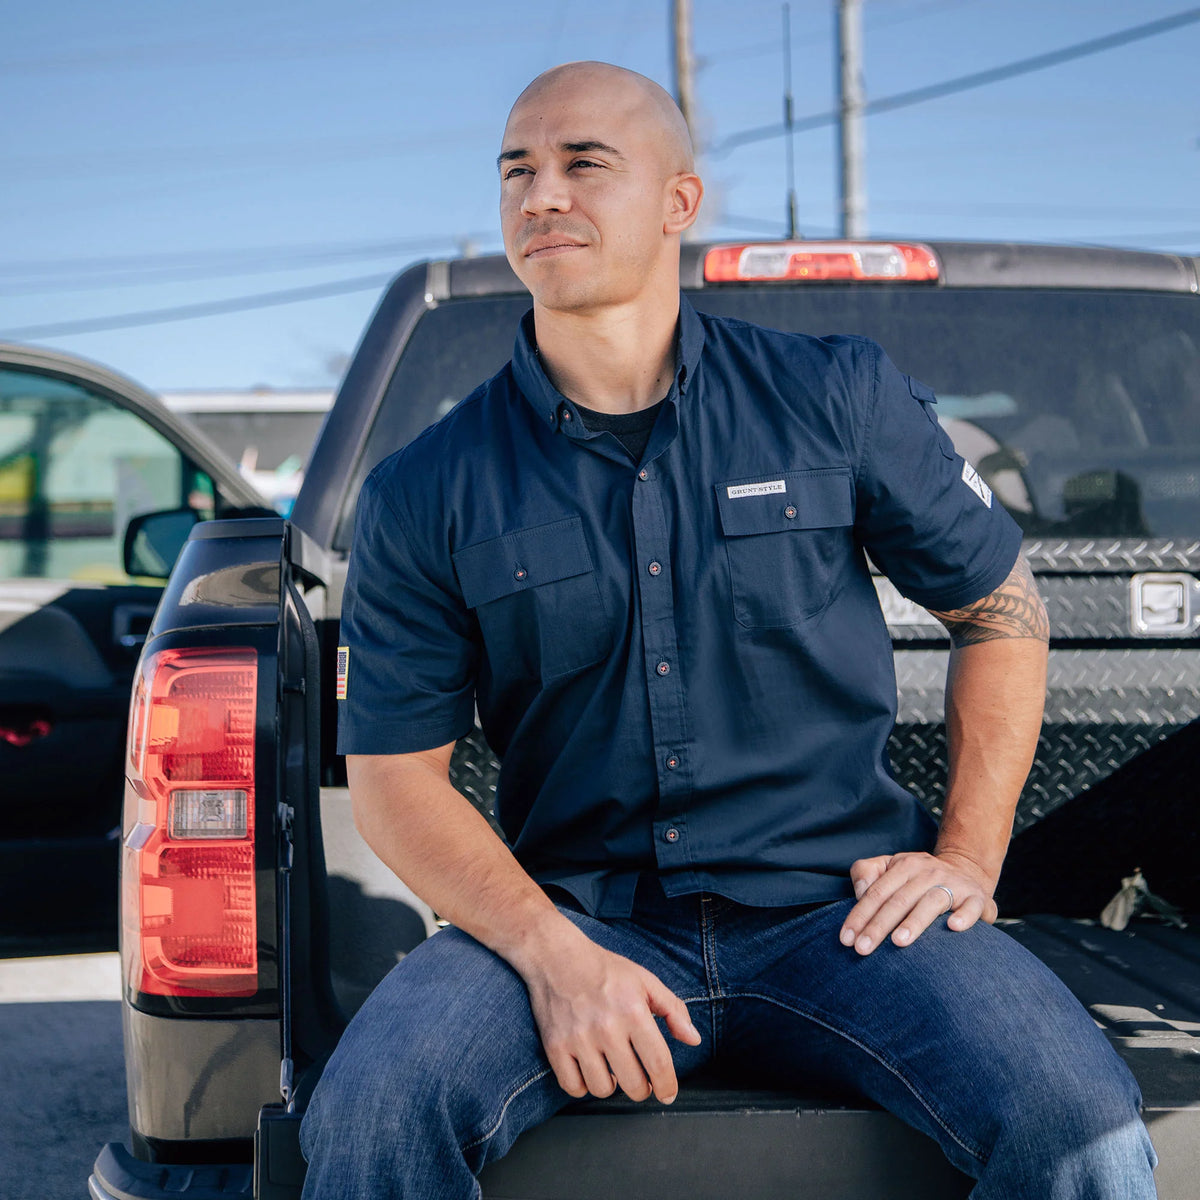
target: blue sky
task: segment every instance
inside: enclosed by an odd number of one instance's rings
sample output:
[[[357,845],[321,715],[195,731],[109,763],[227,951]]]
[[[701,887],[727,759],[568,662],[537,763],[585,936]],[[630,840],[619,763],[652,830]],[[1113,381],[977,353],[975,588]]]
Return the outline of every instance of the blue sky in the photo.
[[[418,258],[499,249],[495,156],[510,102],[534,74],[563,60],[594,58],[621,63],[671,87],[668,0],[527,0],[519,6],[471,0],[439,5],[359,0],[116,0],[106,5],[55,0],[30,5],[8,0],[0,43],[0,335],[63,348],[113,366],[153,388],[329,386],[380,294],[378,280]],[[871,117],[866,127],[868,223],[871,235],[1105,243],[1200,254],[1200,21],[1074,61]],[[782,234],[785,208],[784,143],[776,137],[721,154],[711,149],[733,134],[779,121],[782,89],[781,4],[774,0],[692,0],[706,202],[705,235],[735,238]],[[1189,10],[1176,0],[865,0],[865,81],[869,101],[1002,65]],[[797,117],[826,112],[835,104],[834,0],[792,0],[793,90]],[[810,236],[829,236],[838,224],[834,132],[828,127],[795,135],[800,229]],[[358,281],[353,293],[212,316],[85,333],[41,333],[62,324]]]

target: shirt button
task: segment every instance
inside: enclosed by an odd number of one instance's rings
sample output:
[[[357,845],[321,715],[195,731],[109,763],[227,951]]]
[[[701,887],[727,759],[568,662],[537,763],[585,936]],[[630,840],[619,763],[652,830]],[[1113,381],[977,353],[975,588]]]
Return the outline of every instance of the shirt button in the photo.
[[[669,827],[664,833],[664,840],[672,844],[678,841],[681,835],[679,830],[674,827]]]
[[[656,669],[657,673],[661,676],[666,676],[670,671],[670,664],[665,661],[661,661],[657,664]]]
[[[679,758],[675,755],[670,755],[666,760],[666,767],[670,770],[675,770],[679,765]]]
[[[514,578],[518,581],[524,581],[527,577],[527,569],[518,566],[514,571]]]
[[[797,514],[797,510],[793,505],[788,505],[784,510],[785,517],[790,520],[795,518]]]
[[[638,476],[639,480],[644,481],[648,480],[649,476],[649,473],[647,469],[643,468],[638,472]]]
[[[651,576],[656,576],[660,574],[662,569],[661,564],[656,561],[651,561],[648,566],[648,571]]]

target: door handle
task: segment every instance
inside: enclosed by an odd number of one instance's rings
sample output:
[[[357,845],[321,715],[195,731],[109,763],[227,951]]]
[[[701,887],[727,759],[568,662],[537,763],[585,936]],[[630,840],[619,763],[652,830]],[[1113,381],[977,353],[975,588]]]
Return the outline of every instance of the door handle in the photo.
[[[140,604],[125,604],[115,607],[113,614],[113,641],[127,649],[137,649],[146,641],[156,606]]]

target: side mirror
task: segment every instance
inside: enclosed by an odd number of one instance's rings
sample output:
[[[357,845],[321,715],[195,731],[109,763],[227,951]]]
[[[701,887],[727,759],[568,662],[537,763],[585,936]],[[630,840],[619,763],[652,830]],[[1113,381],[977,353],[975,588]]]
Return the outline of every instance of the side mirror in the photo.
[[[182,508],[140,514],[131,518],[125,530],[123,557],[124,569],[129,576],[167,579],[192,529],[200,520],[200,516],[194,509]]]

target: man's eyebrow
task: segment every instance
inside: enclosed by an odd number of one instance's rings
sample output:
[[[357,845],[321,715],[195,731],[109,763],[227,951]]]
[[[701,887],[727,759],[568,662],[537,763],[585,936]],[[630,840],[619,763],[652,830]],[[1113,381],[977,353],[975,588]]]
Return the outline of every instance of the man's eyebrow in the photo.
[[[620,159],[624,160],[624,156],[615,148],[597,140],[585,140],[585,141],[562,143],[562,149],[572,153],[584,153],[596,151],[608,154]]]
[[[612,156],[624,162],[626,157],[614,147],[595,139],[561,143],[560,149],[566,152],[575,153],[601,152]],[[498,170],[506,162],[514,161],[529,157],[530,151],[523,148],[515,148],[501,152],[496,161]]]
[[[496,161],[498,169],[504,162],[512,161],[523,158],[528,157],[530,151],[520,148],[501,152]]]

